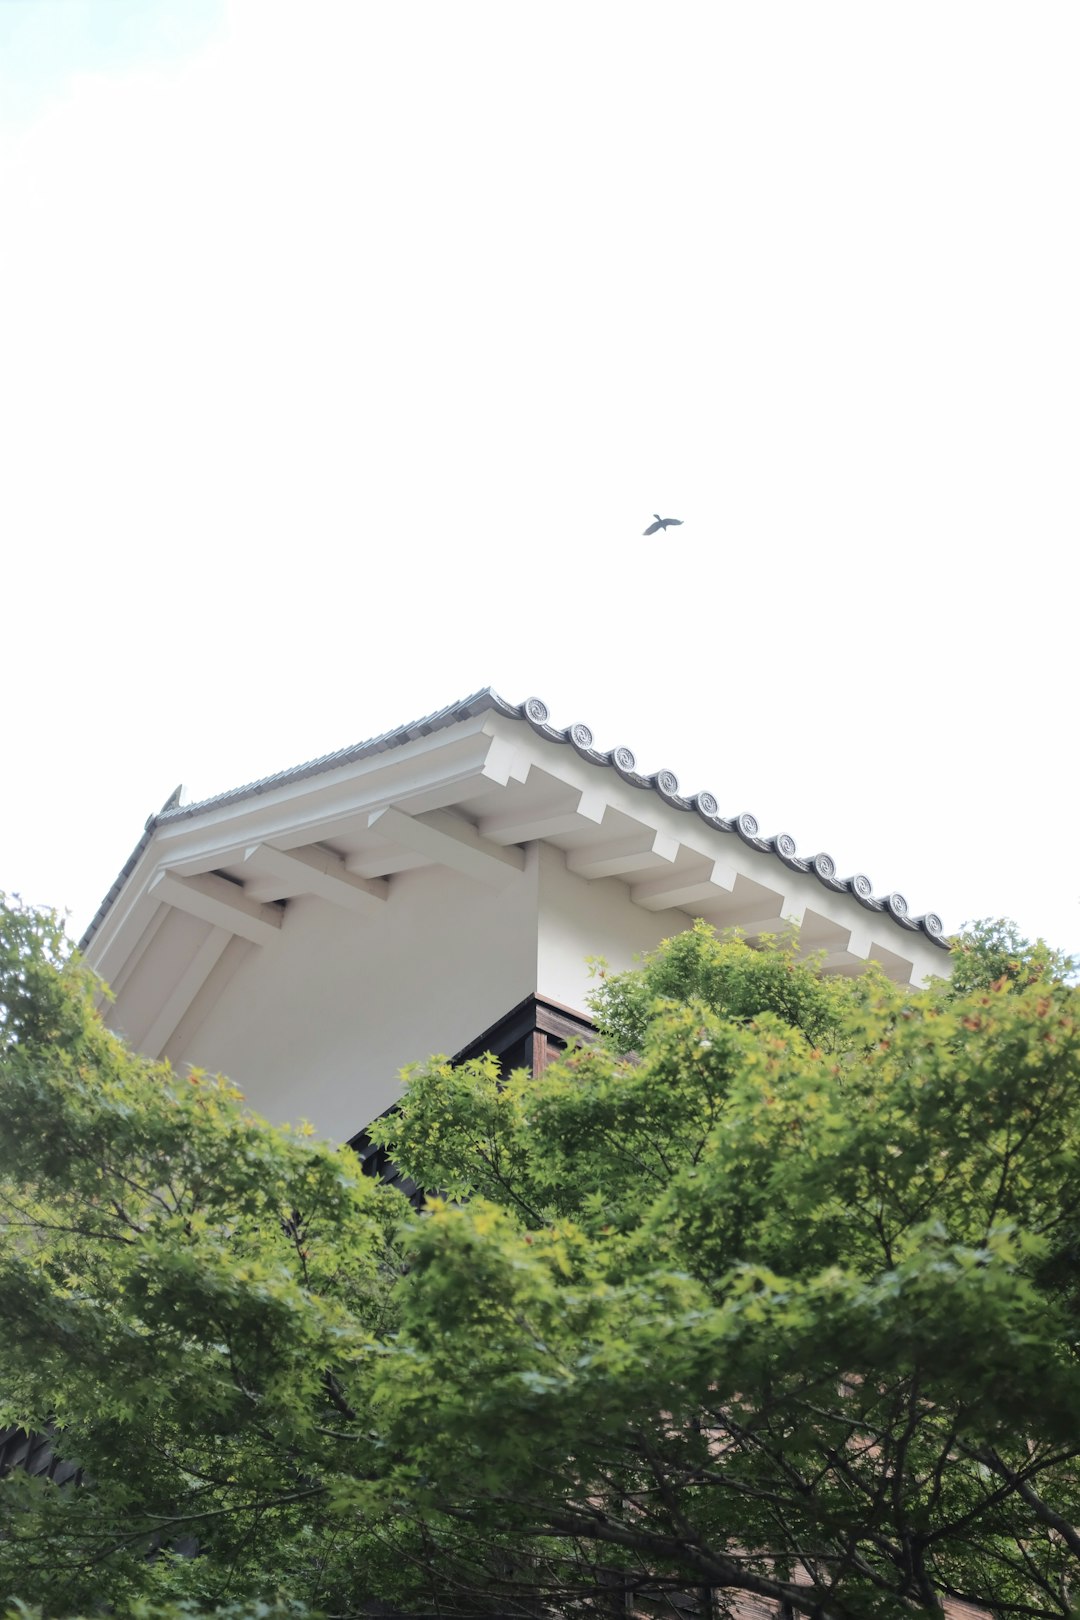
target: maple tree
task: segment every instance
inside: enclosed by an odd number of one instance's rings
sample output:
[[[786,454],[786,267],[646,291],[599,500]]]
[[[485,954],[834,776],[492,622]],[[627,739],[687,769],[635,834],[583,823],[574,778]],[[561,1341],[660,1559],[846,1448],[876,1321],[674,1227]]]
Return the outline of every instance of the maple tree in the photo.
[[[409,1071],[400,1110],[378,1128],[395,1159],[421,1186],[440,1189],[422,1212],[363,1175],[351,1154],[257,1120],[227,1081],[142,1060],[106,1029],[94,1009],[95,984],[49,917],[8,906],[0,915],[0,1419],[53,1430],[58,1448],[82,1464],[84,1484],[62,1488],[13,1472],[0,1483],[0,1597],[40,1604],[48,1616],[180,1601],[214,1613],[229,1604],[286,1603],[296,1612],[362,1616],[376,1603],[442,1616],[662,1613],[671,1600],[722,1616],[751,1593],[813,1620],[897,1620],[963,1599],[998,1617],[1073,1620],[1080,1597],[1080,1383],[1076,1336],[1080,1241],[1080,998],[1062,958],[989,927],[959,942],[957,982],[901,989],[877,973],[824,979],[788,939],[758,951],[700,925],[667,942],[635,971],[597,979],[597,1042],[571,1050],[539,1076],[502,1076],[490,1057],[456,1067],[436,1058]]]

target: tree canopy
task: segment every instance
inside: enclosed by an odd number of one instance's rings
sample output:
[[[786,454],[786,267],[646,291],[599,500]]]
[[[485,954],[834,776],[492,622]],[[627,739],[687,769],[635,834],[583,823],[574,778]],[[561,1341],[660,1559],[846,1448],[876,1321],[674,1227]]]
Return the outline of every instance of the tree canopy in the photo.
[[[988,928],[963,941],[957,980],[914,992],[880,975],[823,979],[790,938],[758,951],[697,924],[630,972],[597,979],[597,1041],[571,1049],[540,1076],[500,1076],[494,1058],[408,1070],[401,1108],[378,1127],[397,1164],[432,1194],[422,1212],[364,1175],[352,1154],[257,1120],[227,1081],[142,1060],[106,1029],[95,1010],[96,985],[47,916],[8,906],[0,918],[0,1421],[52,1432],[58,1452],[80,1464],[82,1483],[62,1487],[12,1471],[0,1484],[0,1599],[24,1599],[52,1617],[182,1602],[209,1611],[260,1603],[343,1617],[396,1611],[445,1617],[732,1613],[754,1596],[793,1620],[898,1620],[963,1600],[995,1615],[1074,1620],[1080,1609],[1080,1364],[1080,998],[1060,957]]]

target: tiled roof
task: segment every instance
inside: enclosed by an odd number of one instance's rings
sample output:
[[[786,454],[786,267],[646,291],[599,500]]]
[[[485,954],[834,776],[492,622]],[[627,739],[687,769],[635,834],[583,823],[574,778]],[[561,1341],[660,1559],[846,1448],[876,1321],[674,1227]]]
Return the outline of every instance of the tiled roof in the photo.
[[[29,1432],[17,1426],[0,1428],[0,1478],[12,1469],[18,1468],[35,1477],[47,1477],[59,1486],[73,1479],[81,1481],[81,1470],[77,1464],[63,1461],[54,1453],[52,1436],[42,1433]]]
[[[746,812],[729,819],[721,815],[715,795],[705,790],[688,797],[680,793],[677,776],[667,768],[648,775],[638,771],[634,754],[624,745],[605,752],[594,747],[592,730],[581,722],[562,729],[550,724],[548,707],[536,696],[520,704],[511,704],[489,687],[426,716],[375,737],[191,804],[179,805],[177,790],[158,813],[148,819],[144,833],[79,942],[85,950],[158,826],[185,819],[344,767],[489,711],[526,722],[541,738],[572,747],[581,758],[596,766],[613,769],[628,784],[655,794],[672,807],[695,814],[711,828],[736,836],[754,850],[774,856],[790,869],[815,877],[826,889],[851,895],[868,911],[887,914],[900,929],[921,933],[945,951],[949,948],[941,918],[934,913],[911,917],[905,897],[897,892],[875,897],[870,879],[861,873],[839,878],[835,859],[824,851],[808,857],[797,855],[795,839],[787,832],[762,836],[756,818]]]

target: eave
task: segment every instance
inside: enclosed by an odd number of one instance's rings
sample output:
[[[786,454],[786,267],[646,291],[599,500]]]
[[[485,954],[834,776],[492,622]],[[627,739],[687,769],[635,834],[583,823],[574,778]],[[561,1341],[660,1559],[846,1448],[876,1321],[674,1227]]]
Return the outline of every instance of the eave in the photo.
[[[945,932],[936,914],[913,918],[899,893],[876,894],[862,874],[841,878],[830,855],[800,856],[790,835],[763,836],[751,815],[723,817],[711,792],[683,795],[673,772],[640,773],[630,749],[597,750],[588,726],[554,727],[539,698],[514,706],[488,688],[407,726],[194,804],[181,805],[176,795],[153,817],[80,943],[91,964],[120,993],[170,913],[188,918],[188,934],[177,942],[158,1001],[134,1037],[154,1056],[168,1053],[177,1031],[221,986],[247,951],[273,945],[288,926],[289,907],[308,896],[349,912],[357,928],[377,934],[401,875],[426,867],[445,867],[467,882],[498,890],[522,880],[528,849],[547,844],[581,885],[617,880],[636,909],[663,915],[703,916],[720,927],[739,926],[750,940],[798,921],[805,949],[824,951],[826,970],[852,972],[873,958],[901,983],[947,969]]]

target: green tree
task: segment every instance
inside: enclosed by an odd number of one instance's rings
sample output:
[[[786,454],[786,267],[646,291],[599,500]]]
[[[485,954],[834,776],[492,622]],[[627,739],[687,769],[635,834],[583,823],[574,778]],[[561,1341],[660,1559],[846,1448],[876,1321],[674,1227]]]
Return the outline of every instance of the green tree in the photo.
[[[62,1489],[14,1470],[0,1485],[0,1598],[39,1602],[50,1617],[184,1597],[214,1605],[247,1595],[273,1601],[277,1593],[333,1608],[342,1567],[353,1558],[392,1596],[401,1582],[379,1543],[332,1503],[339,1477],[350,1483],[370,1472],[370,1356],[395,1326],[399,1209],[360,1174],[355,1156],[256,1120],[228,1082],[195,1071],[181,1076],[136,1056],[104,1027],[94,1007],[97,983],[67,952],[55,918],[5,905],[0,925],[0,1421],[55,1432],[58,1451],[82,1465],[87,1483]],[[196,1559],[175,1556],[194,1536],[205,1553]],[[364,1416],[351,1405],[345,1386],[363,1392]]]
[[[1077,964],[1063,952],[1052,949],[1042,940],[1033,945],[1022,937],[1015,925],[1006,919],[984,919],[968,926],[953,943],[953,969],[951,981],[954,994],[997,984],[1028,986],[1044,980],[1075,978]]]
[[[1080,1609],[1080,1373],[1076,1353],[1080,1240],[1080,999],[1055,966],[903,992],[876,973],[823,981],[790,940],[757,952],[699,925],[665,945],[635,973],[600,978],[594,1009],[601,1035],[532,1079],[500,1080],[493,1060],[417,1067],[382,1136],[408,1174],[441,1192],[421,1215],[361,1177],[348,1155],[255,1121],[226,1083],[143,1062],[106,1032],[93,1012],[94,985],[41,919],[9,909],[0,932],[0,1163],[7,1220],[0,1249],[0,1386],[7,1420],[52,1426],[89,1481],[74,1490],[10,1476],[0,1488],[0,1594],[42,1604],[49,1615],[183,1598],[206,1607],[280,1597],[335,1615],[360,1615],[380,1597],[407,1612],[456,1616],[652,1613],[706,1591],[718,1616],[752,1593],[814,1620],[899,1620],[961,1598],[999,1616],[1074,1618]],[[182,1560],[167,1551],[183,1533],[198,1535],[202,1557]]]

